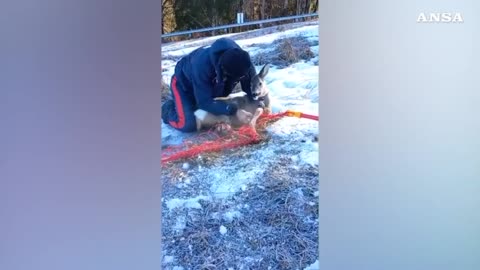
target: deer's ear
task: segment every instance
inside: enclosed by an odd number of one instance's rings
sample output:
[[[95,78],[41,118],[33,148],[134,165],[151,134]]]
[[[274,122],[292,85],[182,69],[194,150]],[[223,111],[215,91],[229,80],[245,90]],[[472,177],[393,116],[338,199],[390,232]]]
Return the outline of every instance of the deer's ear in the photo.
[[[264,78],[265,78],[268,73],[269,69],[269,65],[268,63],[264,65],[260,71],[258,76],[263,79]]]

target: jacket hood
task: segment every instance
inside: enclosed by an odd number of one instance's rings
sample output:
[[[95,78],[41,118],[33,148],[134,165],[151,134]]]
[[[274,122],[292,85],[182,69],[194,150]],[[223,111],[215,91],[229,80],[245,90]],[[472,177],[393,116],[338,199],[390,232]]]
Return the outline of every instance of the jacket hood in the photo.
[[[216,75],[216,79],[217,83],[219,83],[223,82],[223,74],[220,63],[220,59],[224,52],[225,52],[230,49],[235,48],[241,49],[233,40],[226,38],[221,38],[217,40],[208,48],[210,52],[210,59],[211,63],[215,68]]]

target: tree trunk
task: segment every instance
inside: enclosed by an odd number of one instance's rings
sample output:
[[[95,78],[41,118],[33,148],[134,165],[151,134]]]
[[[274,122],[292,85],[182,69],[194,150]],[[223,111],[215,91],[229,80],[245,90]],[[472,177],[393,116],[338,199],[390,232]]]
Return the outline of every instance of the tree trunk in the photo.
[[[262,0],[261,5],[260,11],[261,15],[261,20],[264,20],[265,18],[265,11],[266,1],[264,0]],[[262,24],[260,24],[260,28],[263,28],[264,25]]]
[[[317,0],[310,0],[309,13],[316,13],[316,2],[319,0],[315,1]]]
[[[296,13],[294,14],[299,15],[300,15],[301,9],[301,0],[296,0]],[[299,19],[296,19],[295,22],[299,22]]]
[[[283,8],[281,8],[279,13],[280,13],[279,15],[283,16],[287,16],[287,14],[289,14],[288,10],[289,4],[289,0],[285,0],[283,4]],[[278,7],[282,7],[279,2]]]
[[[261,18],[262,20],[265,19],[265,15],[266,1],[264,0],[262,0],[261,7]]]
[[[171,0],[163,0],[162,3],[162,33],[169,33],[174,31],[177,26],[175,17],[174,4]]]
[[[255,20],[258,20],[259,19],[260,9],[260,0],[254,0],[253,3],[253,12]]]

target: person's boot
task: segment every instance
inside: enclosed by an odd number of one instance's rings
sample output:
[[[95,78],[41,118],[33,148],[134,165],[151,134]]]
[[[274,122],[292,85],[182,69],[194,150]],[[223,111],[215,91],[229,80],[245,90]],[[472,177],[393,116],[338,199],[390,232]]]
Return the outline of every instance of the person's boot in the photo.
[[[161,111],[163,123],[168,124],[170,119],[169,117],[172,112],[175,111],[175,103],[173,100],[169,99],[163,103]]]

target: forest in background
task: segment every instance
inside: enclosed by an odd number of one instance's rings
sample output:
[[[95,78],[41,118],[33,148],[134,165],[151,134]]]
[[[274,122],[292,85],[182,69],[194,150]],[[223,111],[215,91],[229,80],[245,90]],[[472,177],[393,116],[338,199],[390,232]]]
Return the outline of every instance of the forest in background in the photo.
[[[244,12],[244,22],[260,20],[295,15],[315,13],[318,9],[318,0],[212,0],[162,0],[162,34],[180,31],[197,29],[228,24],[236,23],[237,13]],[[230,33],[255,29],[278,24],[279,23],[270,23],[262,25],[245,26],[240,29],[235,28],[201,33],[196,33],[189,36],[172,37],[170,40],[179,40],[187,38],[196,38],[214,35],[222,33]]]

